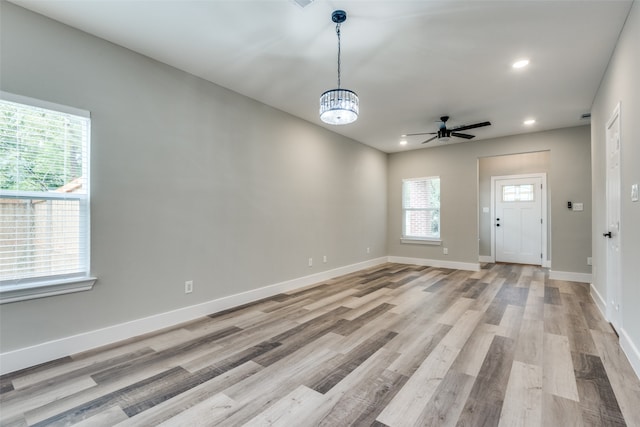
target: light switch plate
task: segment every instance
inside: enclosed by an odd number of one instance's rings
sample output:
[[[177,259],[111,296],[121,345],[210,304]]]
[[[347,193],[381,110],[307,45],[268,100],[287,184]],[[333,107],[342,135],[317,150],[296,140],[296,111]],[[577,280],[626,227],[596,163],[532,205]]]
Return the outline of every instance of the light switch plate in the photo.
[[[633,184],[632,183],[631,192],[631,200],[632,202],[636,202],[639,200],[639,196],[638,185],[637,183]]]

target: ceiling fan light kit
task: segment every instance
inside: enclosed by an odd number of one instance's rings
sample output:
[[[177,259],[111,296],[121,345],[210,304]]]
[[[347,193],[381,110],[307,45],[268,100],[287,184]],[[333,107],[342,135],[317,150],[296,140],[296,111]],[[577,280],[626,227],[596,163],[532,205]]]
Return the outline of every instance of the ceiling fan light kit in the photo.
[[[323,122],[334,125],[342,125],[351,123],[357,120],[359,112],[359,99],[356,93],[350,90],[341,88],[341,41],[340,26],[346,19],[346,12],[341,10],[335,10],[332,14],[332,20],[336,25],[336,32],[338,40],[338,51],[337,72],[338,70],[337,88],[325,91],[320,98],[320,117]]]

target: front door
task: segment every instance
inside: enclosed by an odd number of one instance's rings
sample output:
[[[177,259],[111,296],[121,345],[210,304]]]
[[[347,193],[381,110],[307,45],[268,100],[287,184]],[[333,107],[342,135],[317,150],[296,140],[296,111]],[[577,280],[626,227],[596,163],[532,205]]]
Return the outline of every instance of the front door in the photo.
[[[542,265],[542,229],[543,225],[542,204],[542,177],[523,177],[520,178],[496,179],[494,192],[495,204],[494,216],[496,261],[527,264]]]

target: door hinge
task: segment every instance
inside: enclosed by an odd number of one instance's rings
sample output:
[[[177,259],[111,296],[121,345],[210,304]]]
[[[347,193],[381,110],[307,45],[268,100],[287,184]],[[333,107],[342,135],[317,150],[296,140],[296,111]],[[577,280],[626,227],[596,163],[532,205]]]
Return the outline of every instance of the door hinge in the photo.
[[[543,258],[543,254],[541,252],[540,258],[542,259]]]
[[[541,224],[543,224],[543,219],[541,218],[540,222],[541,220]]]

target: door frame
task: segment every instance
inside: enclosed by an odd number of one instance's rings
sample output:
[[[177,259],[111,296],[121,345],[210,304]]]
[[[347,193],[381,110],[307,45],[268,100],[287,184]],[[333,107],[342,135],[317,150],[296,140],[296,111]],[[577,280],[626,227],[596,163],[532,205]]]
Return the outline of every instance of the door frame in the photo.
[[[496,196],[495,191],[495,187],[496,181],[501,180],[527,178],[540,178],[542,182],[541,197],[542,207],[541,205],[542,223],[542,234],[541,238],[542,252],[542,267],[551,268],[550,260],[548,260],[547,247],[549,216],[547,205],[547,186],[546,173],[529,173],[527,174],[495,176],[491,176],[491,192],[490,211],[491,233],[491,256],[492,262],[495,262],[496,256],[495,220],[496,216],[495,209]]]

